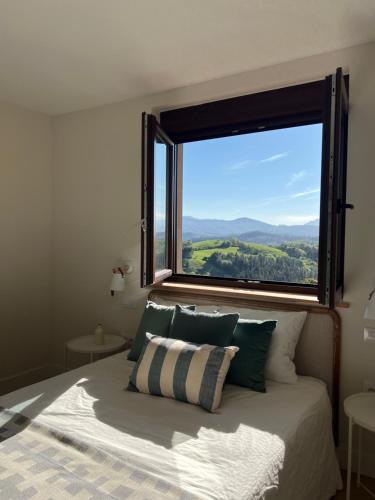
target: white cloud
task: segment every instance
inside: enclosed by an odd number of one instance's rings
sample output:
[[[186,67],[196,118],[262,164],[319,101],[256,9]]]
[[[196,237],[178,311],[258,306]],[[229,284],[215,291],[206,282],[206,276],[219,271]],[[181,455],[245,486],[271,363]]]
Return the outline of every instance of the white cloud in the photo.
[[[283,152],[271,156],[261,160],[260,163],[262,163],[273,162],[285,157],[288,156],[289,152]]]
[[[306,223],[317,219],[319,217],[316,215],[283,215],[278,217],[278,222],[279,224],[292,225],[299,225],[306,224]]]
[[[301,179],[305,177],[306,175],[306,171],[304,170],[302,170],[291,175],[290,179],[289,180],[286,185],[286,187],[290,187],[292,186]]]
[[[246,168],[248,166],[252,163],[252,160],[245,160],[233,164],[228,167],[228,170],[234,171]]]
[[[304,197],[309,195],[316,194],[320,192],[320,188],[315,188],[317,189],[312,189],[297,193],[291,195],[290,198],[297,198]]]
[[[256,208],[260,207],[267,206],[277,203],[287,202],[293,199],[296,199],[307,196],[306,200],[316,199],[316,195],[321,192],[318,187],[317,189],[313,189],[300,192],[292,194],[276,196],[269,197],[264,199],[255,205],[252,206],[252,208]]]
[[[316,202],[317,198],[317,194],[316,193],[312,195],[305,198],[304,197],[304,201],[310,201],[315,200]]]
[[[252,160],[244,160],[232,164],[227,167],[227,170],[231,171],[235,171],[244,169],[251,165],[253,165],[256,163]],[[276,161],[287,156],[288,156],[289,152],[282,152],[263,159],[258,162],[257,163],[267,163]]]

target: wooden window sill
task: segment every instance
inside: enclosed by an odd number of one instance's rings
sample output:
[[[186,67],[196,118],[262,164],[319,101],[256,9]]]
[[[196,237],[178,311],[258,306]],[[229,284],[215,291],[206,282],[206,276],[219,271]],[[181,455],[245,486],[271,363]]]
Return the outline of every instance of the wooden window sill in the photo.
[[[234,299],[248,299],[253,301],[275,303],[283,303],[291,305],[319,308],[327,308],[324,306],[320,305],[316,296],[312,295],[270,291],[265,291],[244,289],[206,285],[196,285],[189,283],[164,282],[156,284],[152,287],[155,291],[160,290],[172,293],[187,293],[199,295],[209,295],[213,297],[224,297]],[[350,304],[343,302],[336,307],[344,308],[348,308]]]

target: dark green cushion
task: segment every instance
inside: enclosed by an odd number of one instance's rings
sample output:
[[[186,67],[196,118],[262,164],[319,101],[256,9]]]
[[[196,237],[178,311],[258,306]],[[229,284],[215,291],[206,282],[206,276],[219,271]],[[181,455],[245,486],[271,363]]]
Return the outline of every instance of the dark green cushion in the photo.
[[[175,312],[172,321],[169,337],[198,344],[208,344],[223,347],[231,345],[233,333],[239,317],[238,313],[224,314],[197,312],[181,308],[181,306],[176,305]]]
[[[277,322],[273,320],[261,321],[240,319],[238,322],[232,338],[232,345],[240,347],[231,364],[226,380],[227,383],[243,386],[259,392],[265,392],[265,380],[264,371],[273,331],[275,330]]]
[[[171,323],[175,309],[175,306],[166,306],[157,304],[151,301],[147,301],[131,350],[128,354],[128,359],[132,361],[137,361],[139,357],[146,340],[146,332],[156,335],[168,338]],[[195,305],[183,306],[187,309],[195,310]]]

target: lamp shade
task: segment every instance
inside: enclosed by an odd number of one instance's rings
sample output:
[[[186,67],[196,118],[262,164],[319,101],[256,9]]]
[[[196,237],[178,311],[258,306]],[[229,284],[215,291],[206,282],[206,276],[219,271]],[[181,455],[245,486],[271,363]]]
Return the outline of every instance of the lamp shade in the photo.
[[[110,288],[111,292],[123,292],[125,289],[125,277],[120,273],[116,273],[118,272],[112,274],[112,279]]]
[[[375,320],[375,290],[373,290],[370,294],[368,302],[365,309],[364,318],[370,320]]]

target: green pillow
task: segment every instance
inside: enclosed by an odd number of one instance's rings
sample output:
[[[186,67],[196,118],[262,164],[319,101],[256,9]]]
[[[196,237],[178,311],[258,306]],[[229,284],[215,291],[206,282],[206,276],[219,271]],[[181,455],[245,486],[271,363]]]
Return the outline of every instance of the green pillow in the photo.
[[[231,363],[226,380],[227,383],[243,386],[259,392],[265,392],[265,380],[264,371],[273,331],[275,330],[277,321],[273,320],[262,321],[239,319],[230,344],[239,347],[239,351]]]
[[[151,301],[147,301],[131,350],[128,354],[128,360],[137,361],[139,357],[146,340],[146,332],[156,335],[168,338],[172,318],[175,310],[175,306],[166,306],[157,304]],[[195,305],[183,306],[187,309],[195,310]]]
[[[172,321],[169,337],[172,338],[198,344],[208,344],[221,347],[225,347],[231,345],[233,333],[239,317],[238,313],[224,314],[197,312],[190,310],[184,309],[180,306],[176,304],[175,312]]]

